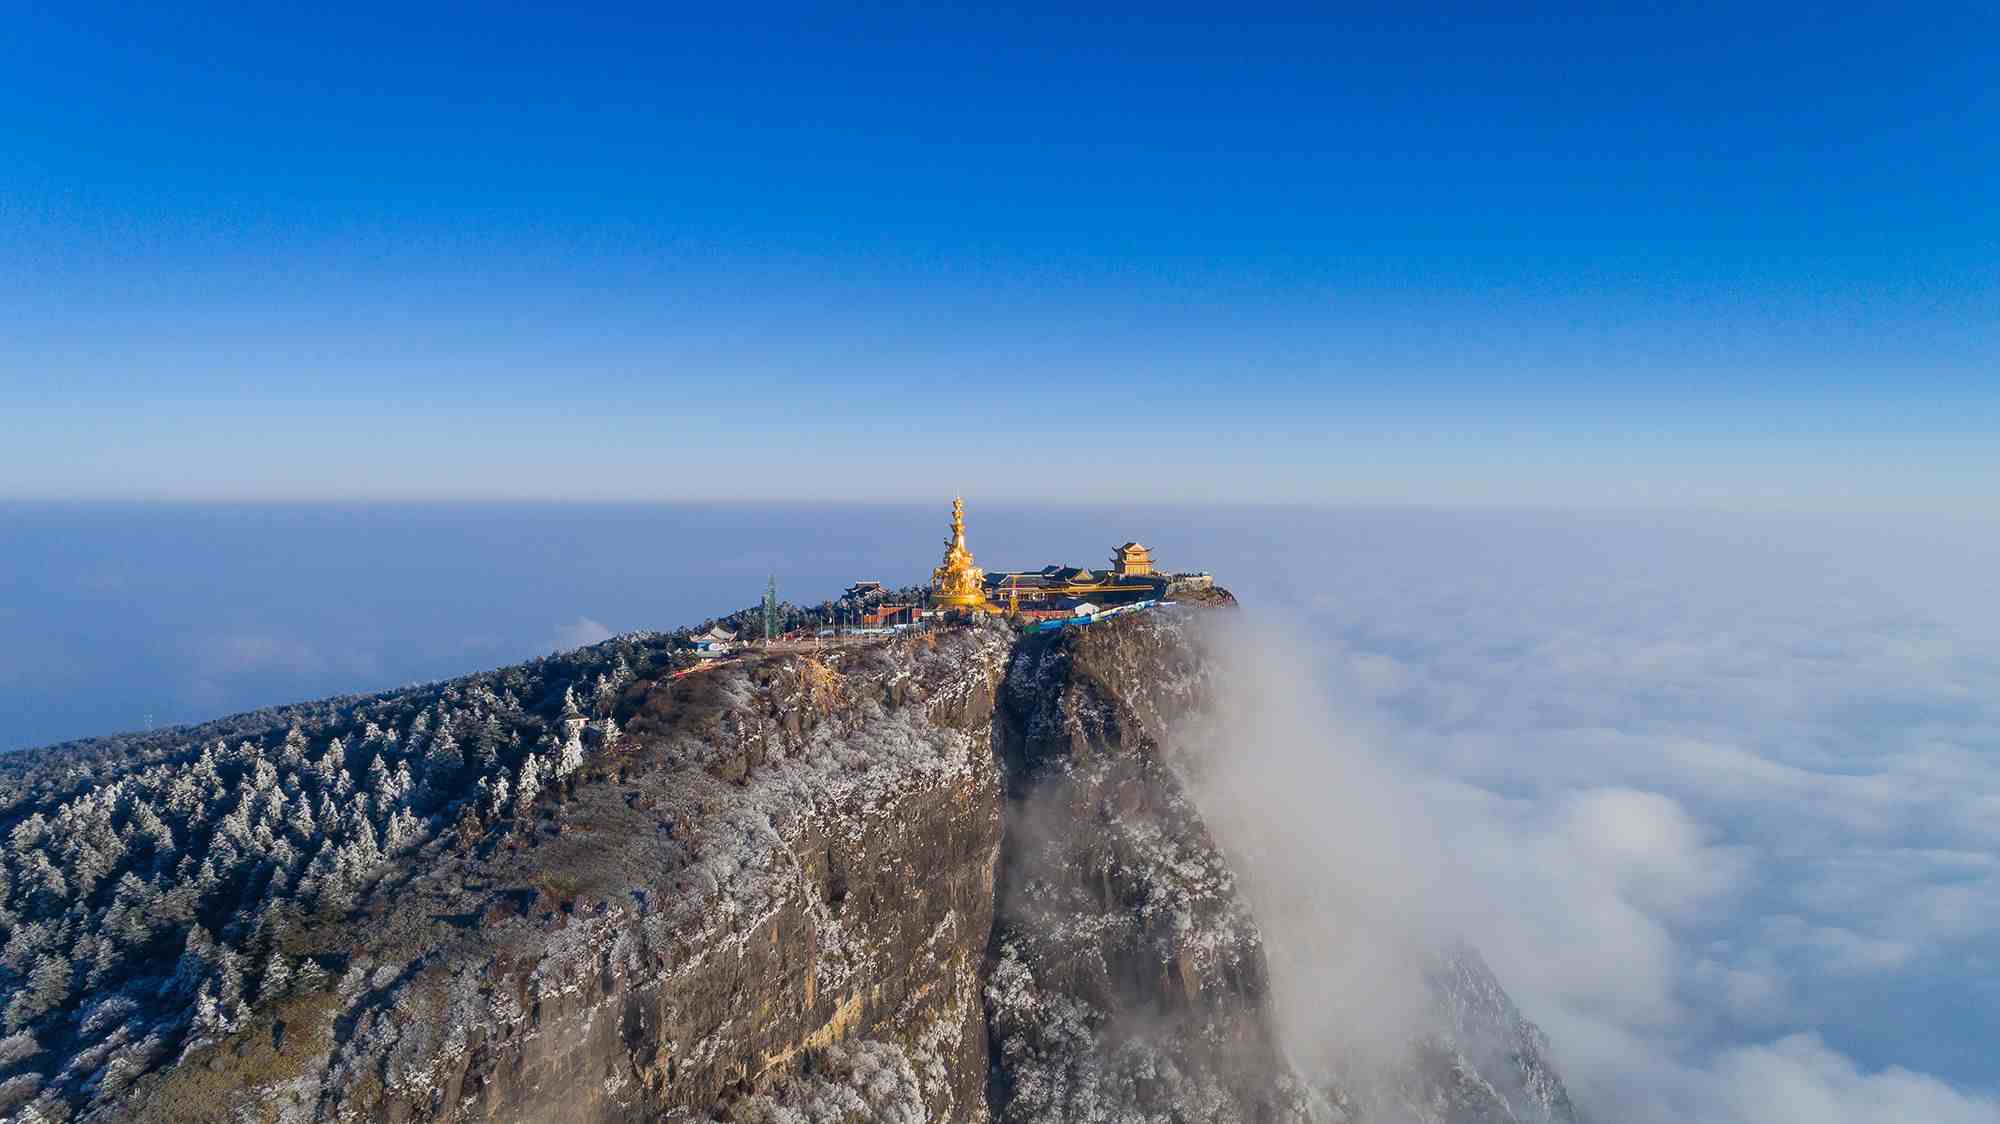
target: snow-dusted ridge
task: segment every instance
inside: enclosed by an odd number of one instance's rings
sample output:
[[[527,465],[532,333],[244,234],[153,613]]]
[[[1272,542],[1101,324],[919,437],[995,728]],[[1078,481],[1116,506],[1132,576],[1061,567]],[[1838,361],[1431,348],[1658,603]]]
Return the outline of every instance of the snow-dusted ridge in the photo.
[[[827,652],[774,653],[672,678],[669,636],[645,633],[466,679],[258,713],[198,727],[19,754],[0,774],[0,980],[8,988],[0,1046],[0,1121],[971,1121],[1356,1119],[1361,1100],[1298,1078],[1270,1032],[1261,935],[1161,745],[1163,730],[1200,703],[1212,674],[1192,636],[1204,609],[1181,607],[1026,640],[999,624],[968,625]],[[1457,1091],[1484,1083],[1498,1100],[1424,1121],[1571,1120],[1538,1035],[1473,959],[1439,993],[1452,1017],[1418,1047],[1398,1087],[1409,1105],[1473,1104]],[[1522,1088],[1542,1093],[1542,1117],[1514,1114]]]

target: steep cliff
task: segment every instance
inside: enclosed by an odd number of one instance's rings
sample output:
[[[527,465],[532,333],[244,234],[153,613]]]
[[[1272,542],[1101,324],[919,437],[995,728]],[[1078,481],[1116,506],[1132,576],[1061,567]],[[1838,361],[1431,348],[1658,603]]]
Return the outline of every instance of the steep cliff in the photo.
[[[1009,769],[1008,843],[987,997],[996,1055],[994,1106],[999,1120],[1044,1123],[1130,1118],[1202,1121],[1304,1119],[1306,1101],[1263,1016],[1266,982],[1259,934],[1228,869],[1160,746],[1166,723],[1199,701],[1205,669],[1178,626],[1154,617],[1023,643],[1010,668],[1001,709]]]
[[[1439,959],[1437,1023],[1401,1068],[1362,1089],[1299,1077],[1273,1027],[1262,935],[1169,752],[1167,729],[1202,702],[1216,672],[1194,639],[1202,609],[1180,608],[1025,639],[995,624],[960,627],[823,652],[766,653],[677,675],[660,638],[626,638],[565,657],[428,688],[268,713],[133,744],[73,746],[14,763],[3,792],[9,1037],[0,1040],[0,1116],[7,1120],[288,1121],[1017,1121],[1572,1120],[1540,1039],[1473,956]]]
[[[1222,668],[1200,614],[1153,614],[1017,647],[1001,700],[1002,744],[1008,751],[1009,824],[987,997],[996,1068],[994,1108],[1000,1120],[1027,1122],[1136,1119],[1187,1121],[1381,1121],[1408,1124],[1574,1124],[1578,1116],[1549,1060],[1547,1039],[1518,1011],[1475,950],[1449,941],[1429,951],[1408,985],[1422,1013],[1401,1049],[1366,1062],[1293,1055],[1327,1045],[1279,1041],[1262,933],[1233,868],[1202,817],[1193,781],[1205,769],[1231,767],[1231,732],[1224,722],[1218,744],[1199,748],[1174,733],[1196,724],[1214,729]]]

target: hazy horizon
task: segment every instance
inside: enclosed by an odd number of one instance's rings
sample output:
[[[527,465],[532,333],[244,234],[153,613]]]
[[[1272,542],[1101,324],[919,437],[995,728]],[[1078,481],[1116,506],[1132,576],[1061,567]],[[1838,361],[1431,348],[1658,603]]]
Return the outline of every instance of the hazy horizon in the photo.
[[[0,751],[159,726],[193,723],[246,710],[469,674],[629,630],[671,630],[756,604],[768,577],[778,578],[781,598],[804,606],[831,599],[855,579],[920,585],[934,564],[949,508],[941,498],[928,503],[639,502],[9,503],[0,507],[0,572],[20,594],[0,609],[10,635],[44,635],[65,651],[91,642],[134,659],[135,685],[98,683],[87,656],[47,661],[47,649],[21,648],[1,657]],[[1789,532],[1865,541],[2000,542],[2000,521],[1909,516],[1886,524],[1860,518],[1677,510],[1274,505],[1221,508],[1168,503],[1020,505],[975,497],[967,501],[974,552],[988,569],[1103,562],[1113,544],[1135,537],[1154,546],[1164,565],[1212,569],[1249,604],[1315,594],[1262,571],[1290,530],[1461,528],[1467,533],[1519,523],[1564,528],[1691,530],[1703,535]],[[518,603],[540,593],[571,607]],[[593,534],[626,535],[624,546],[599,544]]]

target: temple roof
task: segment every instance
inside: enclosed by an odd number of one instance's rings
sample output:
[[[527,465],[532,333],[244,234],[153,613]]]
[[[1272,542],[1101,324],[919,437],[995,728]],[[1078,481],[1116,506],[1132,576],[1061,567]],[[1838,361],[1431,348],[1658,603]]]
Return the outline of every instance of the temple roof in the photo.
[[[1051,584],[1051,575],[1046,571],[1029,571],[1025,572],[1012,572],[990,573],[986,576],[986,584],[993,586],[1017,587],[1026,590],[1040,588]]]
[[[1165,581],[1159,574],[1120,574],[1109,568],[1087,568],[1064,565],[1052,565],[1037,571],[996,572],[986,575],[986,584],[1004,589],[1009,586],[1018,587],[1024,591],[1079,582],[1086,584],[1108,582],[1120,584]]]

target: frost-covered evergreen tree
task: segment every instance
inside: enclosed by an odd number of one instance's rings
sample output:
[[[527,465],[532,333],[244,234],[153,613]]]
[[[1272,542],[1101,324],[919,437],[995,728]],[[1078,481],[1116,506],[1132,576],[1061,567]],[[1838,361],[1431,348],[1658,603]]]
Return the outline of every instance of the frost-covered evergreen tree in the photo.
[[[17,1031],[33,1022],[37,1017],[61,1006],[69,996],[72,971],[67,955],[59,949],[38,953],[7,1005],[5,1017],[9,1031]]]
[[[532,816],[533,804],[540,791],[547,769],[544,759],[538,754],[530,754],[523,763],[515,788],[514,805],[514,815],[524,820]]]
[[[578,705],[573,690],[565,690],[561,720],[562,740],[555,752],[553,774],[556,779],[568,778],[582,766],[584,749],[582,738],[587,721]]]

